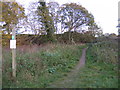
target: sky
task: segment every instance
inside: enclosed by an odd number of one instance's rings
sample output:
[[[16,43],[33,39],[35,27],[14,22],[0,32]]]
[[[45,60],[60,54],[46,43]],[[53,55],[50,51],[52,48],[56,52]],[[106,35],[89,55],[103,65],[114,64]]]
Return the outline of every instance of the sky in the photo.
[[[89,12],[93,14],[94,17],[97,24],[102,28],[104,34],[105,33],[114,33],[118,34],[118,28],[115,27],[118,25],[118,3],[120,0],[46,0],[46,2],[55,1],[59,3],[60,5],[65,3],[69,3],[72,2],[81,4],[82,6],[86,8]],[[37,1],[39,0],[15,0],[24,6],[26,8],[28,8],[30,2]]]

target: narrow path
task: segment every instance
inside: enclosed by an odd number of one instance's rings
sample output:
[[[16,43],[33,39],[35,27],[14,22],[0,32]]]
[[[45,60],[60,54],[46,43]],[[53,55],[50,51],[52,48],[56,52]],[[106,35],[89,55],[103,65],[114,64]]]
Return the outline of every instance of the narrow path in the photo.
[[[82,51],[82,55],[78,63],[74,69],[66,76],[68,77],[65,77],[61,80],[55,82],[48,86],[50,87],[47,88],[67,88],[72,87],[73,84],[75,80],[75,78],[77,75],[77,74],[82,67],[84,67],[85,63],[86,52],[87,48],[84,48]]]

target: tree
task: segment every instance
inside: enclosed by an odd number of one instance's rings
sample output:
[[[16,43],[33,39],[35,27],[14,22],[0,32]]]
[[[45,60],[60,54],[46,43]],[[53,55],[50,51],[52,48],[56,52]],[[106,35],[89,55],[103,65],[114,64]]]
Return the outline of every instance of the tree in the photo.
[[[1,18],[0,22],[4,23],[3,28],[5,28],[9,35],[11,33],[11,29],[12,29],[11,25],[13,24],[17,25],[19,22],[19,20],[26,17],[24,12],[24,8],[16,2],[1,2],[0,0],[0,5],[2,8],[2,15],[1,13],[2,20]]]
[[[99,36],[103,35],[103,32],[100,26],[99,26],[95,23],[94,23],[88,27],[88,30],[91,31],[92,34],[95,38],[95,36]]]
[[[47,5],[46,7],[46,2],[42,2],[40,1],[38,2],[39,4],[37,9],[38,17],[39,15],[38,20],[40,22],[42,22],[43,28],[46,30],[47,34],[48,41],[53,41],[51,42],[55,41],[55,37],[54,34],[55,30],[54,23],[52,17],[51,18]]]
[[[41,35],[42,31],[41,33],[42,29],[41,28],[42,26],[41,22],[38,22],[38,17],[36,12],[38,4],[37,2],[33,2],[31,3],[30,3],[27,14],[27,18],[24,19],[23,26],[24,27],[25,31],[29,31],[28,30],[32,32],[33,34],[37,35]]]
[[[108,36],[111,37],[116,37],[118,36],[114,33],[112,33]]]
[[[58,3],[56,2],[51,2],[47,3],[47,4],[49,12],[50,15],[53,21],[55,29],[56,34],[57,32],[58,29],[59,31],[58,24],[59,20],[59,16],[58,12],[60,9],[60,7]]]
[[[69,3],[71,4],[66,4],[62,5],[60,12],[59,12],[61,16],[61,20],[60,21],[63,29],[67,29],[69,32],[73,30],[76,30],[83,26],[85,27],[86,26],[92,25],[94,22],[94,18],[92,14],[91,14],[83,7],[82,6],[75,3]],[[69,33],[69,41],[71,41],[71,36]]]

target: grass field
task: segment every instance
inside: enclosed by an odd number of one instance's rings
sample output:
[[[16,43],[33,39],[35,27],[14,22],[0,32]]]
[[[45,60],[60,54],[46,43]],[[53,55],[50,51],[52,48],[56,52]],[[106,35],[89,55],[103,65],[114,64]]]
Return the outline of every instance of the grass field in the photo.
[[[87,51],[87,59],[86,68],[84,69],[83,70],[80,75],[85,75],[80,77],[83,77],[79,80],[84,80],[84,83],[81,84],[85,87],[107,88],[118,88],[118,41],[114,39],[108,39],[106,40],[102,40],[101,42],[95,43],[91,45],[90,46]],[[85,79],[85,80],[83,79],[84,77]],[[85,82],[87,81],[88,83]],[[84,86],[85,85],[87,86]]]
[[[14,80],[11,75],[12,74],[11,63],[12,62],[11,57],[11,50],[6,48],[3,48],[3,88],[41,88],[45,87],[50,83],[64,76],[66,76],[67,73],[71,71],[71,70],[77,63],[78,62],[81,55],[81,50],[86,46],[82,45],[73,45],[55,44],[46,44],[48,45],[40,46],[32,46],[30,47],[26,46],[22,46],[17,48],[17,59],[16,57],[17,63],[17,78]]]
[[[60,79],[58,79],[60,80],[56,82],[58,83],[53,83],[53,85],[48,87],[49,88],[62,88],[60,87],[67,88],[118,88],[118,75],[116,70],[112,70],[115,69],[116,69],[114,65],[111,64],[107,65],[103,63],[99,63],[87,62],[86,66],[83,68],[81,68],[77,74],[66,78],[65,77]],[[65,80],[66,82],[64,83],[63,81]]]
[[[68,79],[68,82],[62,85],[62,87],[56,84],[55,88],[63,88],[61,87],[70,88],[118,88],[118,73],[119,75],[118,66],[118,44],[117,40],[111,39],[107,39],[109,40],[103,40],[99,42],[86,45],[78,45],[54,44],[46,44],[42,46],[22,46],[18,48],[17,49],[17,78],[14,80],[11,75],[12,74],[11,65],[11,50],[6,48],[3,49],[3,88],[44,88],[49,86],[51,88],[49,85],[57,81],[60,82],[66,78]],[[87,52],[86,55],[86,66],[81,69],[80,69],[76,75],[70,77],[66,77],[70,72],[77,64],[80,58],[82,49],[86,47],[88,46]]]
[[[102,40],[102,42],[95,43],[89,44],[88,45],[89,48],[87,50],[86,59],[86,63],[85,67],[81,68],[78,72],[78,73],[72,76],[68,77],[64,77],[58,81],[54,83],[52,83],[54,84],[48,87],[51,88],[58,88],[62,87],[67,88],[118,88],[118,57],[118,42],[115,40],[110,40],[110,39],[106,41],[104,40]]]

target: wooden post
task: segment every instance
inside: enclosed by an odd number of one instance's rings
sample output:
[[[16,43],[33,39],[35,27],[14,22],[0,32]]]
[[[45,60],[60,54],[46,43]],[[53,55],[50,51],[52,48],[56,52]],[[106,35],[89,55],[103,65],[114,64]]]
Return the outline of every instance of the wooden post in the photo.
[[[12,66],[13,74],[12,72],[13,77],[16,77],[16,50],[14,49],[12,49]]]
[[[12,76],[15,77],[16,77],[16,48],[12,48]],[[16,40],[16,31],[14,26],[13,25],[12,32],[12,40]]]

